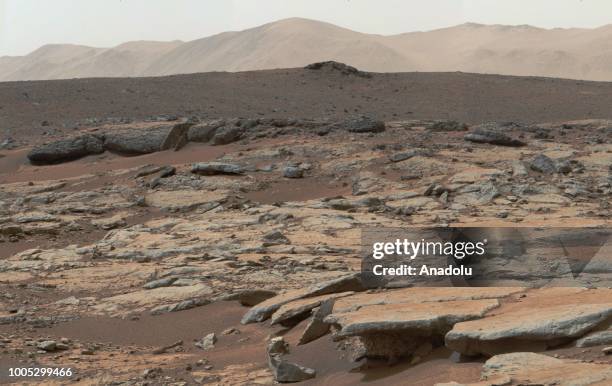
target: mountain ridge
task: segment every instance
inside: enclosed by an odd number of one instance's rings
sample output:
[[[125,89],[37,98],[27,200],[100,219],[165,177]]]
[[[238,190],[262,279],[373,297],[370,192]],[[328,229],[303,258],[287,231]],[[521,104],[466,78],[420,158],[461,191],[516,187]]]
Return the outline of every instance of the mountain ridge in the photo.
[[[190,41],[129,41],[108,49],[69,44],[48,44],[24,56],[0,57],[0,81],[60,79],[98,77],[127,77],[158,76],[216,71],[236,72],[241,71],[301,67],[314,62],[332,60],[347,63],[362,70],[375,72],[454,71],[523,76],[539,76],[602,81],[612,81],[612,34],[612,24],[591,29],[579,28],[561,28],[547,29],[526,25],[511,26],[468,23],[426,31],[419,31],[388,35],[362,33],[329,23],[301,18],[288,18],[240,31],[229,31]]]

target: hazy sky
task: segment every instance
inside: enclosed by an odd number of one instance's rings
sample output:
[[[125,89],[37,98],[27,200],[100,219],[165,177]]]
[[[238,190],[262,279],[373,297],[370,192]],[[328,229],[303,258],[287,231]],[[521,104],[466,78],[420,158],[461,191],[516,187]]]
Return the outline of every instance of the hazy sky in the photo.
[[[612,0],[606,0],[0,0],[0,55],[23,55],[47,43],[69,43],[108,47],[132,40],[192,40],[228,30],[240,30],[287,17],[303,17],[326,21],[362,32],[385,34],[391,34],[419,30],[427,30],[469,22],[488,24],[529,24],[542,27],[596,27],[612,23]]]

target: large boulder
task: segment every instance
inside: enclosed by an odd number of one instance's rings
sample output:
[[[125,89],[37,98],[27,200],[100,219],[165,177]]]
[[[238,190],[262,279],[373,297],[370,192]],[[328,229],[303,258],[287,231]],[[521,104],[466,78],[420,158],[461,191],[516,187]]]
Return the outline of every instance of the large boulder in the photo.
[[[141,130],[123,130],[115,132],[109,132],[105,133],[104,146],[107,150],[121,154],[130,155],[136,155],[153,153],[162,150],[163,145],[172,128],[168,126]]]
[[[78,137],[61,140],[38,146],[31,150],[27,156],[31,162],[38,164],[52,164],[77,159],[88,155],[104,153],[103,141],[98,137],[91,135],[84,135]]]

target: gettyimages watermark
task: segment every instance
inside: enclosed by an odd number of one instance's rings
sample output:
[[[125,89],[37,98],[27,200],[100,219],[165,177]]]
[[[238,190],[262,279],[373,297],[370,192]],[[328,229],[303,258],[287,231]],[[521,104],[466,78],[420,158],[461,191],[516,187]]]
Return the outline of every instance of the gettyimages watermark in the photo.
[[[415,286],[509,286],[532,287],[561,286],[612,287],[612,229],[602,228],[452,228],[366,228],[362,230],[362,280],[370,288],[391,288]]]

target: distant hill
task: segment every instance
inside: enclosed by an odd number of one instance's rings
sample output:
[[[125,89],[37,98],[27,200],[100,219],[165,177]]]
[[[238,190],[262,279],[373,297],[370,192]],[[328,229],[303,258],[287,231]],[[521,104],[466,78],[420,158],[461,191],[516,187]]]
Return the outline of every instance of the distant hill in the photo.
[[[483,25],[470,23],[426,32],[415,32],[386,36],[360,33],[330,24],[306,19],[291,18],[238,32],[228,32],[188,42],[130,42],[108,49],[69,45],[47,45],[23,57],[0,57],[0,81],[97,77],[128,77],[151,76],[217,71],[239,71],[299,67],[316,61],[334,60],[350,64],[362,70],[379,72],[456,71],[512,75],[539,76],[606,81],[612,81],[612,25],[593,29],[544,29],[528,26]]]

